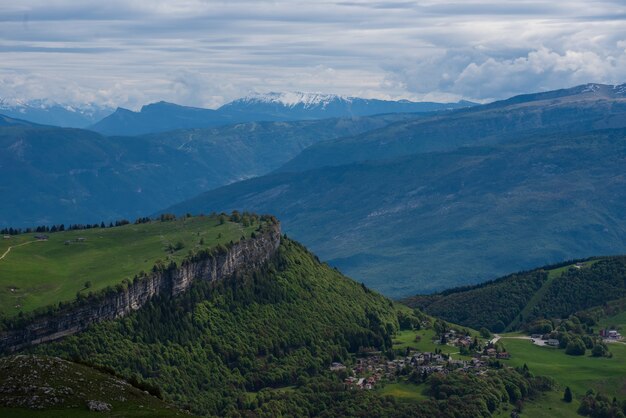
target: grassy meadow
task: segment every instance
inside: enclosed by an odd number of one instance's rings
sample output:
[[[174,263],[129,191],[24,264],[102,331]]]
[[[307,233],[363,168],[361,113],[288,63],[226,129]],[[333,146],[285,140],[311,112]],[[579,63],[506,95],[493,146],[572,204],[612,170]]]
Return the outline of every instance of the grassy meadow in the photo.
[[[45,241],[36,241],[34,232],[13,236],[9,239],[0,239],[0,257],[6,253],[0,261],[0,316],[12,317],[22,312],[27,313],[37,308],[75,299],[78,293],[94,292],[119,283],[126,278],[131,278],[142,271],[148,272],[158,260],[179,262],[192,251],[209,248],[217,245],[239,240],[242,236],[249,237],[259,224],[245,227],[238,223],[228,222],[221,224],[218,216],[184,218],[163,222],[157,221],[141,224],[130,224],[117,227],[47,233],[49,239]]]
[[[557,389],[553,392],[544,394],[541,399],[528,403],[522,416],[535,417],[558,417],[572,416],[578,407],[581,397],[590,389],[618,399],[624,399],[626,395],[626,344],[618,343],[609,344],[609,348],[614,357],[610,358],[595,358],[590,356],[589,349],[585,356],[574,356],[566,355],[564,350],[537,346],[533,344],[528,340],[508,338],[504,334],[501,341],[511,354],[511,359],[506,362],[511,366],[522,366],[526,363],[533,374],[548,376],[554,379],[558,385]],[[575,398],[571,405],[561,401],[564,389],[568,385],[571,389]]]

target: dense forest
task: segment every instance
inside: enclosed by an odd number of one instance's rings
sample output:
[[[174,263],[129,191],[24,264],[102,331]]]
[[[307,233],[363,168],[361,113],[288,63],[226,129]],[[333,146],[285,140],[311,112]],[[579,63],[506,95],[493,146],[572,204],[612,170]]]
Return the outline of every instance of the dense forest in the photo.
[[[533,294],[540,289],[547,278],[547,273],[541,270],[511,275],[501,279],[470,287],[457,288],[437,294],[409,298],[405,302],[411,306],[415,306],[425,310],[429,314],[446,319],[448,321],[477,329],[485,327],[495,332],[500,332],[517,316],[530,300]]]
[[[265,387],[286,387],[326,370],[331,362],[345,360],[349,354],[363,348],[385,349],[391,347],[391,336],[398,327],[396,313],[390,301],[324,265],[297,243],[285,239],[273,260],[260,271],[246,274],[215,284],[199,281],[187,292],[175,298],[159,297],[126,319],[98,324],[86,332],[68,338],[58,343],[38,347],[36,351],[112,368],[128,378],[160,387],[168,399],[196,413],[220,415],[234,414],[248,398],[247,394]]]
[[[557,265],[511,275],[479,285],[452,289],[438,294],[412,297],[402,301],[410,306],[421,308],[427,313],[455,323],[476,328],[485,327],[495,332],[500,332],[507,328],[526,328],[530,324],[540,319],[565,318],[579,311],[591,308],[626,296],[626,257],[619,256],[591,260],[579,266],[567,266]]]

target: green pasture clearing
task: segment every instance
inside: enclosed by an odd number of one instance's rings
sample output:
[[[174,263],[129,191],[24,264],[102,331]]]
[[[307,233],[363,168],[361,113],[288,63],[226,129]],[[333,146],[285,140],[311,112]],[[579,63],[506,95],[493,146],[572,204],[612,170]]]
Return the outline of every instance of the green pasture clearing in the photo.
[[[571,403],[567,403],[562,400],[563,395],[563,391],[551,391],[541,394],[538,398],[531,400],[526,400],[523,405],[521,417],[536,418],[568,418],[578,416],[577,411],[580,404],[576,399]],[[516,408],[512,405],[506,403],[503,408],[493,414],[493,418],[510,418],[512,411]]]
[[[22,312],[27,313],[35,309],[75,299],[78,292],[95,292],[117,284],[126,278],[132,279],[137,273],[150,271],[158,260],[179,262],[192,251],[209,248],[217,245],[239,240],[243,236],[248,237],[260,225],[254,224],[245,228],[239,223],[226,222],[222,224],[217,216],[183,218],[165,222],[155,221],[148,223],[115,227],[47,233],[49,240],[37,241],[34,233],[23,234],[0,240],[0,255],[7,254],[0,262],[0,316],[12,317]],[[167,248],[182,243],[183,248],[171,253]],[[87,282],[92,285],[88,288],[84,287]],[[77,240],[84,237],[82,243]]]
[[[437,349],[440,349],[442,353],[453,354],[453,358],[471,358],[471,356],[461,356],[459,353],[459,347],[457,347],[445,344],[438,344],[432,340],[437,335],[433,329],[423,329],[421,330],[406,330],[400,331],[393,337],[393,349],[400,350],[405,350],[408,348],[422,352],[433,352]],[[415,341],[416,336],[420,336],[420,342]],[[473,338],[476,334],[474,332],[470,331]],[[480,342],[485,342],[479,338]]]
[[[417,401],[429,399],[429,397],[423,393],[425,386],[424,384],[418,385],[411,383],[401,381],[385,384],[381,389],[377,389],[377,393],[384,396],[387,395],[392,396],[398,400],[407,401]]]
[[[551,377],[558,383],[560,392],[568,385],[573,392],[575,400],[585,394],[589,388],[603,393],[610,397],[616,396],[619,400],[626,397],[626,345],[618,343],[610,344],[609,349],[613,354],[613,358],[592,358],[588,349],[586,356],[572,356],[566,355],[564,350],[537,346],[533,344],[528,340],[516,339],[509,339],[505,337],[500,340],[511,355],[511,359],[506,364],[513,366],[522,366],[525,362],[533,374]]]

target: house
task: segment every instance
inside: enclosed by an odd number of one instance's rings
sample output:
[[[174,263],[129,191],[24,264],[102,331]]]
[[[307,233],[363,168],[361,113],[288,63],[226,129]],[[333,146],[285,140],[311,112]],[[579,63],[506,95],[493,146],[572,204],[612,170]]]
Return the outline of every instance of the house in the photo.
[[[552,346],[555,347],[559,346],[559,340],[557,339],[552,339],[552,338],[547,340],[546,345]]]
[[[531,338],[534,339],[540,339],[542,336],[542,334],[531,334]]]
[[[9,235],[5,235],[4,234],[3,239],[11,239],[11,236]]]
[[[330,370],[333,371],[341,371],[346,369],[346,366],[338,362],[333,362],[330,367]]]
[[[464,340],[459,340],[458,343],[459,346],[468,347],[471,345],[471,341],[470,341],[463,339]]]
[[[86,239],[83,237],[78,237],[77,239],[76,237],[76,242],[84,242]]]
[[[495,357],[497,353],[496,349],[492,348],[490,348],[486,350],[486,354],[490,357]]]
[[[507,352],[499,352],[501,353],[497,353],[496,356],[497,359],[510,359],[510,354]]]
[[[35,239],[39,241],[47,241],[49,237],[47,236],[49,235],[41,234],[37,234],[39,235],[35,235]]]
[[[609,330],[608,333],[608,338],[613,339],[621,339],[621,337],[620,333],[617,332],[619,331],[613,330]]]

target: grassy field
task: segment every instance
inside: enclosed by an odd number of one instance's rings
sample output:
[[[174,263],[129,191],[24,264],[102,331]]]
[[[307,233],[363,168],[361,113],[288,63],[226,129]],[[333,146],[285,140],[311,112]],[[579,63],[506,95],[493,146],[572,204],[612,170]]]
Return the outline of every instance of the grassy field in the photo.
[[[537,399],[530,401],[526,401],[522,410],[521,417],[536,418],[569,418],[578,416],[577,409],[579,405],[578,400],[571,403],[565,403],[562,399],[562,391],[551,391],[543,394]],[[493,415],[496,418],[510,418],[510,415],[514,408],[512,405],[505,405],[506,409],[502,409]]]
[[[412,330],[399,331],[393,339],[393,349],[403,349],[410,348],[422,352],[434,352],[436,348],[440,349],[445,353],[455,353],[459,351],[458,347],[446,345],[437,344],[431,340],[435,337],[435,330],[430,329],[414,331]],[[416,341],[416,337],[420,337],[420,341]]]
[[[73,300],[79,292],[97,291],[118,283],[143,271],[149,271],[159,259],[168,263],[170,259],[179,262],[192,250],[207,248],[223,243],[239,240],[242,235],[249,237],[259,224],[244,228],[241,224],[229,222],[220,225],[219,218],[206,216],[180,219],[166,222],[154,222],[143,224],[50,233],[48,241],[36,241],[33,233],[18,235],[8,239],[0,239],[0,257],[6,253],[5,257],[0,260],[0,314],[9,317],[60,302]],[[182,248],[172,253],[167,248],[182,243]],[[91,288],[84,287],[87,282],[91,283]],[[85,238],[81,243],[77,238]]]
[[[613,354],[613,358],[594,358],[589,355],[589,350],[585,356],[570,356],[565,354],[564,350],[535,346],[529,340],[513,339],[508,339],[504,337],[501,341],[512,355],[507,364],[514,366],[521,366],[526,363],[532,373],[551,377],[559,384],[561,392],[567,385],[572,389],[575,398],[580,398],[589,388],[601,392],[611,397],[615,396],[619,399],[626,398],[626,345],[617,343],[609,345],[609,349]]]
[[[400,382],[396,382],[394,383],[388,383],[376,391],[381,395],[389,395],[401,401],[418,401],[428,399],[428,395],[422,394],[425,388],[425,384],[417,385],[412,383]]]

